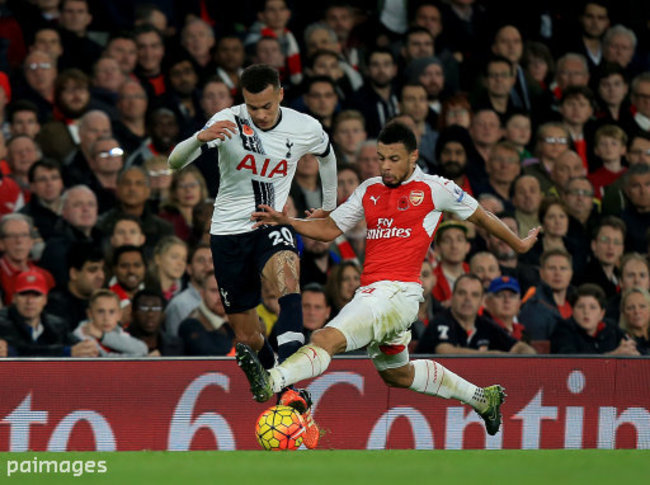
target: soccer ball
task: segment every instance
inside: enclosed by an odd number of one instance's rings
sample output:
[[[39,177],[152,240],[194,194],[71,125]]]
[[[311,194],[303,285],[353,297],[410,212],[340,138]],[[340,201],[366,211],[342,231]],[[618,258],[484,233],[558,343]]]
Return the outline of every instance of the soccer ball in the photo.
[[[301,415],[293,408],[288,406],[278,405],[270,408],[265,411],[259,416],[255,429],[256,438],[262,448],[269,451],[286,450],[295,450],[300,447],[303,441],[302,435],[305,430],[304,424]]]

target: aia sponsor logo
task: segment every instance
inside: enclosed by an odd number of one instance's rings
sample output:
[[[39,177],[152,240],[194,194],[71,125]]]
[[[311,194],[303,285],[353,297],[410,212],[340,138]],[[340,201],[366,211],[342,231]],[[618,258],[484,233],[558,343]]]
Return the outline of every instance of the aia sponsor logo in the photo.
[[[288,163],[286,160],[275,161],[269,158],[260,159],[258,160],[253,154],[247,154],[239,163],[236,168],[238,170],[248,170],[254,175],[271,178],[278,176],[287,177]]]
[[[394,226],[394,219],[390,218],[378,218],[376,228],[368,228],[366,238],[369,240],[388,239],[395,238],[409,238],[412,232],[412,228],[400,228]]]

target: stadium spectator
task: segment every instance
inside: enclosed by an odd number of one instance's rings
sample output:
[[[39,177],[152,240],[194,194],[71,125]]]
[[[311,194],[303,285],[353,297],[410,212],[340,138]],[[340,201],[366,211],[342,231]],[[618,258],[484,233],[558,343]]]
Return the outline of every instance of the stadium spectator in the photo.
[[[346,61],[356,70],[359,66],[361,61],[360,56],[359,49],[355,42],[353,31],[355,24],[355,16],[351,4],[345,1],[343,2],[330,2],[325,9],[323,19],[327,26],[335,33],[341,48],[341,52]]]
[[[620,326],[625,333],[636,341],[636,348],[641,355],[650,355],[650,295],[646,288],[632,287],[627,289],[622,293],[621,308]]]
[[[62,219],[56,223],[54,230],[58,236],[46,242],[46,246],[39,263],[51,272],[58,286],[65,286],[68,280],[68,275],[66,259],[70,246],[76,242],[87,242],[99,245],[100,235],[95,227],[97,220],[97,197],[87,186],[79,185],[69,188],[62,196]]]
[[[503,25],[496,33],[491,48],[493,54],[506,58],[511,64],[513,70],[514,82],[510,96],[514,105],[519,107],[525,111],[530,112],[536,98],[540,93],[534,84],[529,82],[526,77],[523,69],[520,64],[523,56],[523,43],[521,34],[518,28],[512,25]]]
[[[434,128],[437,124],[432,125],[428,123],[427,116],[429,109],[427,103],[427,95],[426,91],[422,85],[413,83],[407,83],[402,88],[400,102],[400,110],[403,115],[408,115],[414,120],[416,127],[416,134],[419,141],[418,146],[420,159],[426,163],[424,168],[426,173],[435,173],[436,169],[435,148],[438,137],[438,133]]]
[[[442,129],[436,142],[435,155],[437,162],[439,175],[453,181],[466,192],[472,196],[475,192],[466,173],[466,169],[469,158],[469,153],[472,148],[472,142],[468,131],[463,127],[454,125]]]
[[[470,250],[470,244],[468,240],[468,230],[466,224],[456,221],[444,221],[439,225],[436,233],[435,242],[436,249],[439,253],[440,260],[434,271],[436,276],[437,282],[433,289],[432,293],[435,299],[440,302],[443,306],[448,307],[452,297],[452,290],[458,278],[469,271],[469,266],[465,260]]]
[[[548,190],[548,195],[556,197],[560,197],[564,191],[569,181],[574,178],[579,177],[584,177],[587,173],[582,160],[578,154],[569,148],[557,157],[550,174],[550,178],[554,185]]]
[[[181,32],[181,45],[185,48],[192,58],[195,66],[199,69],[197,73],[200,80],[204,80],[215,74],[217,66],[212,56],[212,50],[216,44],[215,39],[214,32],[209,24],[202,19],[196,18],[189,18]]]
[[[588,63],[590,72],[601,65],[603,60],[603,37],[610,25],[610,15],[609,6],[606,1],[598,0],[590,1],[585,2],[581,13],[578,18],[581,27],[580,38],[576,40],[575,45],[570,49],[583,55]]]
[[[498,261],[494,255],[487,251],[481,251],[476,253],[470,258],[469,265],[469,272],[477,276],[481,281],[485,291],[487,291],[491,282],[497,278],[501,277],[501,270]]]
[[[527,333],[532,341],[539,340],[549,340],[559,321],[569,318],[572,314],[572,308],[568,297],[570,289],[570,283],[573,275],[571,255],[563,249],[556,248],[543,252],[540,258],[540,273],[541,283],[528,291],[522,299],[522,306],[519,316],[526,328]]]
[[[487,182],[483,187],[479,189],[479,193],[489,193],[495,195],[502,203],[506,211],[512,212],[515,208],[511,200],[512,187],[514,182],[519,175],[521,171],[519,156],[516,146],[505,140],[494,145],[486,162],[486,171],[488,175]]]
[[[243,67],[245,62],[245,51],[244,46],[240,38],[235,35],[225,35],[218,40],[215,52],[215,59],[218,66],[216,74],[228,87],[232,96],[235,97],[241,94],[240,89],[239,78],[243,71]]]
[[[165,94],[161,99],[161,104],[173,111],[177,119],[183,128],[183,135],[189,136],[202,127],[195,122],[196,117],[199,116],[200,107],[199,98],[199,78],[195,66],[192,62],[190,57],[186,55],[178,55],[167,63],[165,70],[167,82],[167,89]]]
[[[650,132],[650,72],[645,72],[635,77],[632,82],[631,87],[631,100],[637,111],[634,116],[635,126],[635,130],[648,135]]]
[[[351,104],[354,94],[363,84],[363,79],[360,74],[349,65],[340,59],[340,57],[335,51],[329,50],[318,50],[309,58],[308,65],[306,72],[309,76],[326,76],[332,78],[335,82],[338,96],[341,103],[346,105]]]
[[[179,337],[171,335],[163,330],[163,324],[165,320],[165,300],[163,295],[156,291],[146,289],[138,291],[134,296],[132,302],[133,308],[131,323],[128,328],[128,333],[133,337],[145,343],[148,349],[148,356],[179,356],[184,354],[184,344]]]
[[[483,285],[479,278],[471,274],[464,274],[458,278],[454,286],[450,307],[437,317],[429,324],[416,349],[416,353],[457,354],[474,354],[484,352],[507,352],[515,354],[534,354],[534,350],[526,344],[518,341],[495,323],[478,313],[483,297]]]
[[[593,187],[587,178],[583,176],[581,177],[573,177],[567,183],[562,193],[562,197],[569,214],[569,229],[567,234],[568,244],[577,250],[579,249],[578,254],[574,253],[574,268],[579,271],[583,268],[587,261],[588,251],[593,232],[600,218],[599,208],[594,197]]]
[[[130,323],[131,317],[131,300],[133,296],[138,290],[143,289],[147,266],[143,250],[140,246],[123,245],[118,247],[113,251],[111,265],[111,271],[113,276],[108,284],[109,289],[119,297],[122,314],[121,322],[125,326]]]
[[[552,249],[557,249],[568,250],[572,249],[567,238],[569,223],[569,214],[566,205],[559,199],[555,197],[546,197],[541,201],[539,212],[539,217],[542,224],[542,235],[528,253],[520,255],[519,261],[525,263],[532,265],[537,265],[540,257],[543,252]]]
[[[59,30],[63,52],[59,60],[59,64],[63,68],[75,67],[89,73],[93,64],[101,55],[102,47],[88,36],[87,29],[91,23],[93,18],[90,12],[89,0],[61,0],[61,11],[58,22]]]
[[[335,118],[332,133],[332,140],[337,151],[337,159],[339,164],[346,163],[356,163],[361,146],[367,140],[367,134],[365,130],[365,121],[362,115],[358,111],[352,110],[346,110],[339,112]]]
[[[377,152],[377,141],[371,138],[362,144],[357,159],[357,164],[359,167],[361,175],[361,180],[364,181],[370,178],[380,175],[379,158]]]
[[[330,250],[330,243],[319,241],[306,237],[302,237],[303,245],[303,252],[301,260],[301,271],[300,275],[301,281],[301,287],[314,283],[325,285],[328,279],[328,275],[332,273],[333,269],[337,263],[332,252]]]
[[[109,135],[104,137],[99,137],[93,144],[91,150],[92,156],[89,160],[89,166],[91,170],[87,175],[87,179],[77,182],[87,185],[95,194],[97,198],[98,208],[98,214],[102,214],[114,207],[117,201],[115,194],[118,176],[124,165],[124,151],[120,146],[117,140]]]
[[[146,138],[147,134],[146,119],[146,115],[148,104],[148,97],[145,90],[139,82],[129,78],[119,89],[117,103],[118,119],[113,122],[113,128],[114,133],[127,153],[132,153],[137,150]]]
[[[536,136],[535,153],[537,158],[524,162],[524,173],[536,177],[540,183],[543,193],[548,194],[553,185],[550,175],[556,159],[569,148],[569,131],[560,123],[550,122],[542,125],[538,128]]]
[[[330,320],[331,309],[324,287],[316,283],[312,283],[303,287],[302,292],[303,333],[307,342],[312,332],[321,328]]]
[[[31,48],[33,50],[40,50],[50,55],[54,59],[57,66],[59,66],[59,60],[64,52],[61,35],[57,29],[49,27],[42,27],[36,31]]]
[[[148,175],[142,167],[134,166],[122,171],[118,177],[116,194],[118,201],[117,206],[103,214],[97,223],[97,228],[105,237],[109,236],[116,220],[123,214],[130,214],[140,218],[143,230],[146,237],[146,243],[147,247],[153,248],[162,237],[173,234],[173,226],[153,213],[147,204],[151,189]]]
[[[198,307],[185,319],[181,322],[178,332],[179,337],[183,340],[185,355],[192,356],[210,356],[233,355],[234,333],[227,321],[227,316],[221,298],[218,285],[213,272],[209,272],[204,279],[200,289],[201,301]]]
[[[524,174],[516,178],[512,185],[512,203],[515,209],[514,214],[518,224],[520,237],[525,237],[529,230],[539,226],[540,225],[539,214],[539,208],[543,197],[538,179],[533,176]]]
[[[623,165],[623,159],[626,152],[627,136],[621,128],[615,125],[604,125],[597,130],[595,136],[595,154],[603,161],[603,166],[589,174],[589,178],[592,183],[597,198],[601,200],[604,194],[605,187],[610,185],[618,179],[624,173],[626,169]]]
[[[32,102],[37,106],[39,114],[38,118],[41,125],[52,118],[53,105],[54,101],[54,85],[57,74],[57,69],[54,58],[45,52],[37,50],[33,50],[26,57],[23,64],[23,70],[26,84],[20,86],[20,91],[15,94],[17,99],[24,99]]]
[[[46,311],[58,317],[67,323],[67,331],[73,331],[79,323],[87,318],[88,303],[93,292],[103,287],[106,279],[104,264],[104,257],[100,248],[92,244],[86,243],[78,243],[72,245],[66,259],[69,273],[69,282],[63,287],[57,288],[49,293]]]
[[[32,165],[28,171],[29,189],[31,194],[29,202],[22,207],[19,212],[30,217],[33,221],[35,227],[43,240],[47,241],[56,234],[55,227],[60,218],[62,203],[63,183],[61,173],[61,166],[56,162],[49,160],[39,160]]]
[[[13,303],[8,307],[0,309],[0,339],[6,342],[8,357],[97,357],[98,349],[93,342],[81,341],[67,331],[67,325],[60,319],[44,312],[47,301],[48,283],[40,272],[27,271],[20,274],[16,281],[16,296]]]
[[[3,301],[5,305],[11,304],[16,290],[17,278],[22,272],[29,271],[41,274],[47,285],[48,291],[54,287],[55,281],[52,275],[45,269],[36,265],[30,258],[30,254],[34,245],[32,219],[22,214],[5,214],[0,221],[0,249],[3,253],[0,259],[0,282],[2,287]]]
[[[303,97],[307,110],[306,112],[318,120],[323,126],[328,134],[331,133],[335,112],[337,111],[339,99],[336,90],[336,85],[331,78],[323,76],[308,78],[307,83],[306,91]]]
[[[624,222],[613,216],[609,216],[601,219],[594,232],[591,242],[591,249],[592,255],[585,268],[574,276],[574,284],[577,286],[584,283],[592,283],[598,285],[604,292],[607,300],[614,298],[619,290],[620,279],[619,264],[624,251],[626,227]]]
[[[621,259],[620,270],[619,290],[615,296],[609,299],[606,309],[606,318],[614,322],[618,322],[621,315],[622,301],[622,294],[627,290],[634,288],[640,288],[646,290],[650,290],[650,264],[646,256],[633,252],[625,254]]]
[[[490,109],[483,109],[474,113],[469,130],[475,150],[479,156],[471,160],[467,167],[467,172],[471,182],[475,182],[481,180],[485,180],[487,175],[485,171],[485,164],[495,144],[499,141],[503,134],[500,119],[496,112]]]
[[[472,112],[470,103],[466,94],[464,93],[456,93],[446,98],[442,103],[439,118],[438,128],[441,130],[447,126],[458,125],[468,130],[471,124]]]
[[[115,59],[118,63],[122,72],[126,77],[131,76],[137,64],[138,58],[136,42],[132,34],[128,32],[123,31],[114,33],[109,38],[104,52],[109,57]]]
[[[580,286],[577,290],[573,305],[573,316],[557,325],[551,337],[551,352],[555,354],[600,354],[636,356],[640,355],[634,340],[626,336],[624,332],[619,326],[607,324],[603,321],[605,313],[605,294],[598,285],[587,283]]]
[[[165,236],[159,240],[154,249],[154,253],[152,263],[149,267],[147,287],[161,291],[168,303],[173,296],[180,292],[181,288],[181,279],[185,272],[187,261],[188,250],[187,245],[183,240],[175,236]]]
[[[9,105],[10,111],[9,115],[10,129],[11,136],[26,135],[35,138],[38,134],[40,132],[41,126],[38,120],[38,108],[32,102],[25,100],[18,100]]]
[[[175,235],[187,242],[191,234],[193,221],[193,210],[199,203],[208,197],[207,187],[205,181],[197,167],[190,166],[172,176],[168,199],[161,206],[159,212],[160,217],[170,222],[174,227]]]
[[[234,98],[225,82],[224,82],[219,78],[215,77],[208,80],[203,87],[202,95],[200,103],[205,123],[215,114],[220,111],[233,105]]]
[[[515,72],[515,68],[508,58],[501,56],[494,56],[489,59],[486,64],[484,73],[484,89],[473,104],[475,110],[487,109],[494,110],[499,116],[503,126],[507,119],[518,110],[523,109],[523,105],[519,98],[511,96],[516,82]]]
[[[25,200],[28,201],[30,195],[28,174],[32,165],[42,157],[41,151],[38,145],[33,139],[26,135],[19,135],[10,139],[7,143],[7,162],[11,171],[9,175],[21,189]]]
[[[366,130],[370,138],[375,138],[386,122],[398,113],[398,99],[393,89],[392,84],[397,75],[397,67],[393,53],[389,49],[381,48],[375,48],[367,54],[367,82],[357,92],[353,104],[355,109],[362,113],[366,121]]]
[[[246,46],[254,46],[260,38],[265,36],[278,38],[281,44],[283,54],[286,60],[286,68],[290,82],[294,85],[299,85],[302,80],[302,68],[300,56],[300,48],[294,34],[287,28],[291,15],[291,11],[284,0],[264,0],[259,3],[258,16],[258,21],[251,25],[245,41]]]
[[[127,214],[123,214],[116,219],[112,229],[109,241],[111,250],[123,246],[127,245],[139,247],[144,245],[146,241],[146,237],[142,229],[141,223],[138,217]]]
[[[625,248],[628,251],[634,251],[642,253],[647,253],[647,244],[646,231],[650,224],[650,165],[639,163],[631,166],[623,176],[623,192],[627,198],[628,202],[620,215],[621,219],[625,222],[627,229]]]
[[[506,118],[504,125],[504,134],[505,140],[514,144],[517,148],[519,155],[521,161],[532,158],[532,155],[527,148],[530,142],[532,133],[531,126],[531,120],[530,116],[522,112],[514,111],[510,116]]]
[[[175,112],[165,107],[159,107],[152,110],[147,117],[147,132],[150,136],[144,140],[140,145],[127,159],[125,165],[126,167],[137,166],[142,166],[146,160],[154,156],[162,155],[168,157],[177,141],[180,131],[179,120]]]
[[[489,284],[486,290],[485,307],[484,315],[490,318],[502,328],[510,335],[519,341],[523,340],[526,341],[525,334],[525,326],[518,321],[518,316],[521,305],[521,290],[517,280],[506,276],[501,276],[492,280]]]
[[[149,100],[164,94],[166,89],[165,80],[162,70],[162,64],[165,53],[164,39],[162,33],[152,25],[148,24],[142,24],[134,30],[134,37],[137,48],[137,54],[138,60],[134,73],[138,78],[146,90]]]
[[[188,283],[186,288],[171,299],[165,310],[165,330],[168,335],[173,336],[177,336],[180,323],[195,309],[199,306],[201,300],[200,291],[201,286],[206,275],[213,271],[213,263],[209,244],[201,243],[190,252],[186,270],[188,277]]]
[[[572,86],[564,91],[559,107],[559,111],[562,117],[562,120],[568,131],[574,148],[582,160],[585,168],[589,168],[588,154],[594,148],[589,144],[593,141],[589,138],[587,133],[590,129],[588,124],[594,112],[594,96],[592,92],[588,87],[582,86]]]
[[[332,309],[331,318],[335,317],[347,303],[351,301],[357,289],[360,285],[360,279],[361,271],[357,263],[350,261],[343,261],[334,267],[328,275],[325,289]]]
[[[107,289],[99,289],[94,292],[90,298],[88,305],[87,314],[88,319],[81,322],[72,333],[81,340],[87,340],[96,345],[100,357],[141,357],[147,355],[147,347],[145,343],[131,336],[120,326],[121,312],[119,296]]]
[[[596,90],[599,101],[599,108],[595,114],[596,118],[602,123],[613,124],[620,126],[631,135],[633,134],[635,125],[630,103],[628,99],[629,87],[629,83],[622,68],[617,64],[605,63],[597,70]]]
[[[91,90],[91,97],[100,101],[104,104],[103,108],[110,111],[111,118],[117,118],[117,110],[115,107],[117,100],[120,87],[123,85],[127,78],[125,74],[123,73],[117,60],[111,57],[105,55],[94,63]]]
[[[79,180],[85,180],[90,170],[89,161],[92,157],[92,146],[98,138],[106,136],[112,136],[111,122],[108,116],[103,112],[99,110],[91,110],[84,114],[79,120],[78,129],[79,143],[77,149],[64,162],[65,169],[62,172],[65,185],[69,187]]]
[[[603,39],[603,59],[608,62],[617,63],[630,74],[634,74],[633,70],[633,60],[637,44],[637,37],[633,30],[627,28],[621,24],[617,24],[607,30]]]

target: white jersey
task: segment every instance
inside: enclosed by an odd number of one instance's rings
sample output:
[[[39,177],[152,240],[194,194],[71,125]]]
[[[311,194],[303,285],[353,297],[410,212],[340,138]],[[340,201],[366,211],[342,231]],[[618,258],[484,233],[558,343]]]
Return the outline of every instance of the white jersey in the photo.
[[[280,107],[280,120],[272,129],[265,131],[255,127],[244,104],[221,110],[209,120],[204,129],[219,121],[228,120],[237,124],[237,133],[225,141],[217,140],[207,142],[205,146],[211,148],[218,147],[218,159],[220,174],[220,185],[215,202],[210,233],[216,235],[226,235],[250,232],[254,223],[249,217],[259,204],[266,204],[281,212],[287,200],[298,161],[304,154],[313,154],[320,157],[326,156],[331,149],[328,136],[316,119],[289,108]]]

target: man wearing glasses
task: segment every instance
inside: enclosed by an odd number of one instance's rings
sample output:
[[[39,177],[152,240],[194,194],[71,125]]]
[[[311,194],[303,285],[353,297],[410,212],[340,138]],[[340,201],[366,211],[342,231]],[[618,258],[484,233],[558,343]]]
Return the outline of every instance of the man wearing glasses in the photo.
[[[4,304],[8,305],[12,302],[15,291],[16,278],[21,272],[30,270],[42,274],[49,290],[55,286],[54,278],[48,271],[37,266],[30,260],[30,253],[34,244],[32,236],[33,226],[30,218],[22,214],[7,214],[0,221],[0,249],[4,253],[0,261],[0,282],[2,286]]]
[[[48,54],[42,51],[34,50],[28,54],[25,59],[23,67],[26,84],[22,86],[22,92],[17,93],[16,99],[23,99],[31,101],[37,106],[39,115],[38,118],[41,124],[45,123],[51,116],[53,107],[54,97],[54,85],[57,74],[57,69],[53,58]]]
[[[124,164],[123,158],[124,154],[124,150],[120,147],[118,141],[112,137],[101,137],[96,140],[92,147],[92,157],[89,161],[91,171],[88,175],[88,179],[87,184],[96,195],[98,202],[98,213],[101,214],[114,207],[117,201],[115,193],[118,175]]]

